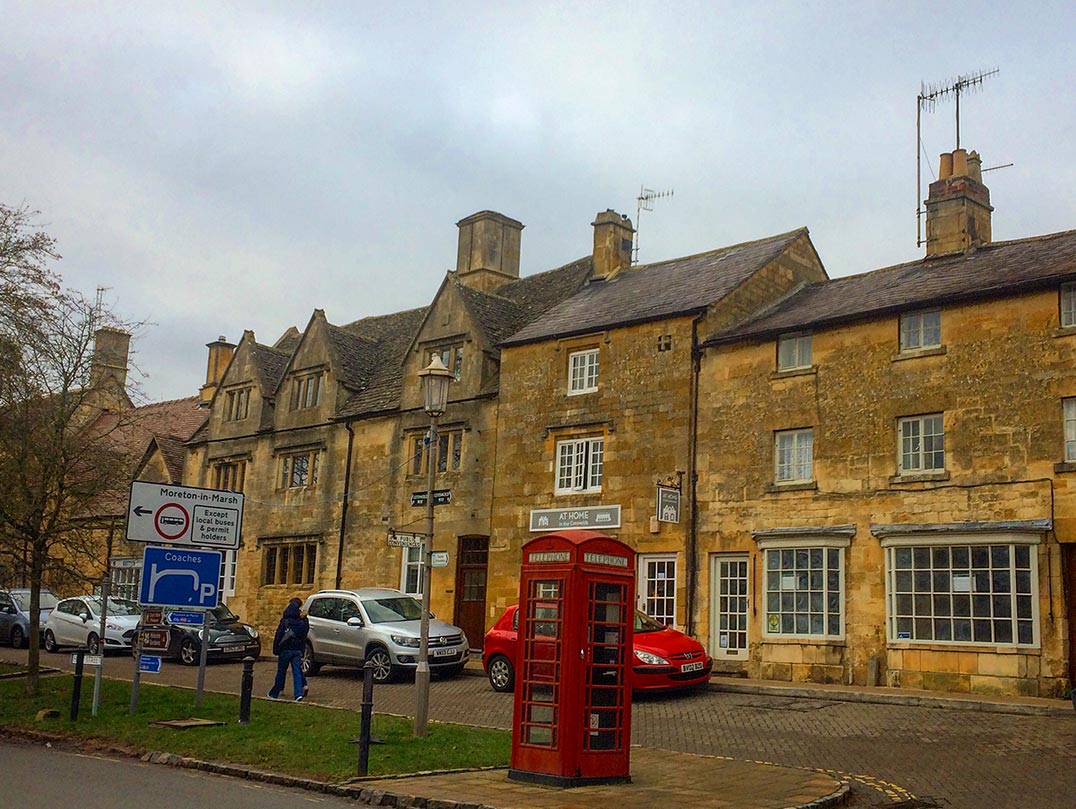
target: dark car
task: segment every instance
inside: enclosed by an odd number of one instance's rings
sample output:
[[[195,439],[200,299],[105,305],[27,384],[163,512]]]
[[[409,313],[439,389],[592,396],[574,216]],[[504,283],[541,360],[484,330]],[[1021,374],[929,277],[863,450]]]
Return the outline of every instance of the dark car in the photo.
[[[205,612],[205,626],[168,623],[169,612],[165,610],[164,617],[169,634],[168,649],[164,651],[145,650],[144,654],[161,656],[176,659],[184,665],[199,665],[202,638],[208,630],[209,642],[206,661],[225,660],[241,660],[247,656],[258,658],[262,649],[257,627],[242,622],[226,605],[222,604]]]
[[[640,611],[636,611],[634,619],[633,647],[634,661],[630,672],[630,680],[633,691],[668,690],[700,685],[709,681],[712,668],[712,660],[698,641],[674,629],[665,626]],[[483,650],[483,664],[492,689],[509,693],[514,688],[517,656],[518,605],[512,605],[485,635]]]
[[[30,599],[30,589],[21,588],[0,591],[0,642],[9,643],[16,648],[21,648],[29,637]],[[57,597],[43,588],[40,592],[39,631],[39,642],[43,638],[46,620],[58,601]]]

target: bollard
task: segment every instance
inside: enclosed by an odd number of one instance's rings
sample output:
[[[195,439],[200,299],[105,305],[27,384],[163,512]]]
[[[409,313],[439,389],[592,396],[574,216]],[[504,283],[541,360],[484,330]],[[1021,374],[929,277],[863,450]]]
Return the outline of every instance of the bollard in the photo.
[[[243,670],[241,684],[241,690],[240,713],[239,723],[244,725],[249,724],[252,692],[253,688],[253,670],[255,661],[253,657],[248,656],[243,659]]]
[[[371,724],[373,701],[373,676],[374,664],[368,660],[363,665],[363,692],[361,706],[361,724],[358,757],[358,776],[364,776],[368,774],[369,749],[371,738]]]
[[[83,648],[76,650],[76,659],[73,690],[72,694],[70,710],[70,721],[75,722],[78,718],[84,662],[84,657],[87,650]]]

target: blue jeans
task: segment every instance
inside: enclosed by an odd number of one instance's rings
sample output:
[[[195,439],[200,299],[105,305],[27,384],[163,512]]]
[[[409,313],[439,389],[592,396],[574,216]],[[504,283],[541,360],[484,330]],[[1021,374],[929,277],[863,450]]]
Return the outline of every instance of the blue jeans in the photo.
[[[278,657],[278,664],[275,681],[269,693],[274,698],[278,697],[283,690],[285,686],[288,667],[290,666],[292,671],[294,697],[297,698],[303,694],[304,679],[301,667],[302,651],[285,649],[281,651]]]

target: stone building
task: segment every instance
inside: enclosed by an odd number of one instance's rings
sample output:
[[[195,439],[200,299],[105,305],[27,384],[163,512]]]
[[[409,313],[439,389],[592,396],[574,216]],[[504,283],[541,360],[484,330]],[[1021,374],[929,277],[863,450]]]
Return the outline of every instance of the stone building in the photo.
[[[867,683],[945,690],[1058,694],[1069,675],[1071,599],[1076,507],[1071,478],[1076,456],[1076,288],[1076,231],[990,244],[990,205],[975,156],[943,155],[941,178],[929,187],[926,258],[873,272],[807,285],[760,315],[720,332],[705,342],[699,386],[706,392],[699,414],[699,496],[701,627],[722,667],[769,679]]]
[[[464,627],[473,644],[517,594],[520,545],[538,532],[562,526],[592,527],[616,535],[638,552],[640,606],[705,641],[724,671],[772,678],[1053,694],[1067,676],[1075,542],[1067,478],[1076,467],[1076,387],[1071,374],[1076,321],[1076,233],[991,244],[990,201],[974,153],[947,155],[927,204],[928,255],[920,261],[830,281],[805,229],[651,265],[631,266],[632,222],[610,210],[595,217],[591,254],[557,269],[520,278],[521,222],[487,210],[460,221],[457,263],[426,307],[335,326],[317,309],[302,332],[292,328],[270,347],[246,332],[238,344],[212,342],[205,388],[210,418],[187,446],[185,484],[245,491],[246,511],[229,604],[267,628],[288,598],[326,588],[385,584],[418,593],[420,551],[387,546],[388,534],[421,534],[425,512],[411,498],[426,488],[426,428],[417,373],[437,354],[456,377],[433,450],[436,488],[451,490],[451,502],[437,507],[434,548],[449,552],[450,565],[432,570],[432,609]]]

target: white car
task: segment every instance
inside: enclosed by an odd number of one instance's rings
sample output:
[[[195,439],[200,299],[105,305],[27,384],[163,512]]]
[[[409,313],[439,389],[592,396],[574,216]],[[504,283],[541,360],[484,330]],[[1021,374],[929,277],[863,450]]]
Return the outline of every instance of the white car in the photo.
[[[45,625],[44,644],[46,651],[55,652],[62,646],[86,647],[91,655],[110,650],[130,650],[140,617],[140,610],[137,604],[125,599],[109,599],[105,628],[105,636],[103,646],[100,638],[102,603],[100,597],[90,596],[62,599],[51,612]]]

